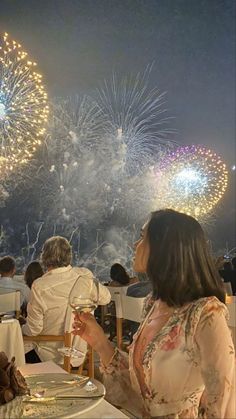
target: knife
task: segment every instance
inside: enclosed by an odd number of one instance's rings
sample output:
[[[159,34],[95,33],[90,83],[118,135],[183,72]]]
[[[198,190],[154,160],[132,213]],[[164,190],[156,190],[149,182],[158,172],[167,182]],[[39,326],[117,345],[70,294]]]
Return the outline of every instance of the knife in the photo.
[[[86,399],[97,399],[105,396],[105,394],[100,394],[98,395],[60,395],[49,397],[32,397],[30,396],[23,399],[23,402],[28,403],[45,403],[60,400],[67,400]]]

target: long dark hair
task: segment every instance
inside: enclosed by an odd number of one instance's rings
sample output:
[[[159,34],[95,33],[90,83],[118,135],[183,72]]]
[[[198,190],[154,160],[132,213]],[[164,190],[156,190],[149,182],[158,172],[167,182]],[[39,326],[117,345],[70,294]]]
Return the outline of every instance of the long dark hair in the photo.
[[[193,217],[171,210],[167,209],[153,212],[147,227],[147,238],[150,248],[150,252],[147,267],[147,274],[152,283],[153,289],[153,298],[160,298],[170,306],[181,306],[187,303],[202,297],[212,296],[216,296],[220,301],[225,302],[225,295],[223,285],[212,258],[210,254],[203,230],[198,222]]]
[[[31,288],[34,281],[36,279],[40,277],[44,274],[43,270],[39,262],[37,261],[32,261],[27,267],[24,275],[24,279],[29,288]]]
[[[129,284],[130,278],[125,269],[121,264],[117,263],[116,263],[112,265],[110,271],[110,275],[111,279],[118,282],[122,285],[127,285]]]

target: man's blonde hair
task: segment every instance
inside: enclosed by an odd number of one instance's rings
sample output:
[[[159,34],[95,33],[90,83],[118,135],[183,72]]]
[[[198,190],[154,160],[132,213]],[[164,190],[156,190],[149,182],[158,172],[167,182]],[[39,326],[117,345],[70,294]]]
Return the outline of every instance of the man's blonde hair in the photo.
[[[53,268],[67,266],[71,263],[72,257],[72,249],[67,239],[63,237],[59,236],[54,236],[45,241],[43,246],[41,258],[43,264],[46,268],[51,267],[55,267]]]

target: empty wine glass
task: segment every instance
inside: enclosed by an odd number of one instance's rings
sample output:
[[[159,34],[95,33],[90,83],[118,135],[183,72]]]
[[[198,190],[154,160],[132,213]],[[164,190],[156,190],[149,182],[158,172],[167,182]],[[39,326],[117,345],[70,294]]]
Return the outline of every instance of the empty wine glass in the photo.
[[[79,277],[75,282],[70,292],[68,302],[71,308],[78,313],[93,312],[96,308],[98,304],[99,300],[99,283],[96,278],[89,278],[87,282],[81,281]],[[77,349],[76,348],[75,335],[73,338],[73,343],[72,347],[67,347],[59,348],[58,351],[64,355],[74,358],[84,358],[85,354]]]

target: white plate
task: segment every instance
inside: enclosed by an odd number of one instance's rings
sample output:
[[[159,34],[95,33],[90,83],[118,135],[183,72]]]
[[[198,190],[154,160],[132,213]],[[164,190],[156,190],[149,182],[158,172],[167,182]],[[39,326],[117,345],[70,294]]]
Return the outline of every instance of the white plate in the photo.
[[[19,417],[24,418],[38,418],[49,419],[63,418],[65,419],[74,418],[85,412],[89,411],[98,405],[103,400],[105,393],[105,388],[102,383],[96,380],[90,380],[97,386],[97,390],[90,393],[83,389],[70,384],[61,387],[63,381],[68,381],[71,379],[75,379],[79,376],[65,373],[56,373],[52,374],[48,373],[49,374],[39,374],[25,377],[31,391],[31,395],[36,390],[44,389],[49,391],[51,396],[58,394],[79,394],[89,396],[104,394],[100,398],[96,398],[71,400],[61,400],[46,402],[30,403],[22,402],[23,397],[18,397],[11,402],[4,406],[8,411],[4,417],[13,418]],[[55,389],[57,385],[60,385],[60,390]],[[6,412],[2,412],[3,415]]]
[[[39,393],[43,390],[45,397],[55,396],[59,394],[69,393],[70,395],[72,390],[76,394],[86,394],[83,389],[86,383],[90,379],[87,377],[85,377],[74,374],[62,373],[49,373],[45,374],[41,373],[39,374],[35,374],[25,375],[24,377],[30,390],[30,394]]]

